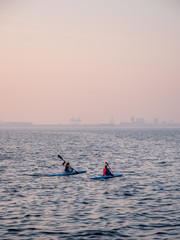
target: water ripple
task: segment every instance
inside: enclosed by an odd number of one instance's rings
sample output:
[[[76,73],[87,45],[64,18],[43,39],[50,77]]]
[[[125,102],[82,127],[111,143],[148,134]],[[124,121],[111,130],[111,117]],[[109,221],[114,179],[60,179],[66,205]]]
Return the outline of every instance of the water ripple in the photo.
[[[180,154],[180,129],[133,129],[129,130],[113,129],[35,129],[0,129],[0,140],[2,144],[0,150],[0,213],[0,239],[82,239],[138,239],[180,239],[180,206],[179,202],[180,196],[180,168],[179,164]],[[56,157],[58,153],[62,155],[64,159],[70,161],[73,167],[78,170],[82,169],[88,172],[84,174],[64,177],[49,177],[48,174],[62,172],[62,161]],[[123,173],[123,177],[94,182],[90,177],[101,175],[105,161],[109,162],[114,172]]]

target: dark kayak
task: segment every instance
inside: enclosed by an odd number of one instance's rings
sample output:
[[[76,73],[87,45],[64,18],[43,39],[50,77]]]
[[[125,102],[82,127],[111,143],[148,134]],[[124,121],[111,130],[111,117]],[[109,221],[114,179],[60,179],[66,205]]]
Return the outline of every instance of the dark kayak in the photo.
[[[106,175],[95,177],[90,178],[92,179],[96,179],[94,180],[99,179],[105,179],[109,178],[120,177],[124,175],[122,174],[115,174],[113,175]]]
[[[48,175],[51,176],[64,176],[78,174],[84,173],[87,171],[76,171],[78,172],[73,171],[73,172],[66,173],[66,172],[55,174]]]

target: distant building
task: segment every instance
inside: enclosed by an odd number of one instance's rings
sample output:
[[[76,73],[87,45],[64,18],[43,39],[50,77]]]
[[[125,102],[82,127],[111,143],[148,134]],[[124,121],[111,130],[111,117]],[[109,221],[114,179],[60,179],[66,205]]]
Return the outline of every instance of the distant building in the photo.
[[[81,123],[81,119],[79,118],[76,119],[72,118],[70,120],[70,125],[80,125]]]
[[[112,117],[109,123],[110,125],[114,125],[114,121],[113,117]]]
[[[155,118],[152,123],[154,126],[158,126],[159,124],[159,119],[157,118]]]
[[[139,127],[144,127],[145,126],[145,122],[144,118],[137,118],[136,121],[136,125]]]
[[[31,122],[2,122],[1,120],[0,124],[1,126],[8,127],[29,127],[33,125]]]

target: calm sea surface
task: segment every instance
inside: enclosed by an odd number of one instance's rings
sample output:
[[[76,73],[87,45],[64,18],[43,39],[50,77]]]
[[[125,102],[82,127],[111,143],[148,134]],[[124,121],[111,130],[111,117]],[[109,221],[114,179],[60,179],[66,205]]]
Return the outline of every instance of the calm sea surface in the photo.
[[[0,239],[82,239],[171,239],[180,239],[180,129],[42,129],[33,128],[29,129],[0,129]],[[58,153],[77,170],[86,170],[88,173],[69,176],[47,176],[50,174],[63,172],[62,161],[57,157]],[[91,180],[90,177],[101,176],[105,161],[108,161],[114,173],[123,173],[122,177],[103,180]]]

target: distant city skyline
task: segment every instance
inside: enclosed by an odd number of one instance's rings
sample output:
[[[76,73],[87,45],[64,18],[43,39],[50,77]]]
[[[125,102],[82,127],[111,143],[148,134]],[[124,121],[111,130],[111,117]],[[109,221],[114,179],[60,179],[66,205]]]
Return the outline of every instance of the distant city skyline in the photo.
[[[180,122],[177,122],[172,119],[168,120],[161,119],[157,118],[154,118],[150,120],[148,120],[142,117],[132,117],[128,119],[122,121],[122,120],[117,121],[119,120],[114,121],[114,118],[110,118],[109,120],[105,121],[98,122],[94,121],[88,122],[84,121],[79,117],[77,118],[71,117],[67,122],[63,123],[59,121],[58,121],[55,123],[47,123],[48,124],[56,124],[54,125],[61,124],[68,124],[72,125],[81,124],[114,124],[116,125],[122,123],[133,123],[137,122],[142,123],[164,123],[175,123],[179,124]],[[33,122],[26,120],[28,121],[5,121],[1,119],[0,120],[0,124],[9,122],[8,123],[15,122],[19,123],[23,122],[24,123],[41,124],[46,124],[46,123],[40,122],[39,123]],[[132,120],[133,119],[135,120]]]
[[[145,119],[142,117],[133,117],[135,116],[131,117],[132,118],[125,120],[127,121],[116,121],[115,123],[114,118],[111,118],[109,121],[105,122],[98,122],[100,123],[96,122],[95,124],[103,123],[114,124],[118,124],[124,122],[128,122],[132,124],[135,123],[153,123],[155,124],[164,123],[162,122],[167,123],[180,123],[180,122],[176,122],[172,120],[173,119],[167,121],[162,119],[157,118],[157,117],[152,119],[152,120],[149,121]],[[84,122],[83,121],[80,117],[76,118],[71,117],[73,118],[69,119],[69,124],[80,124]],[[84,124],[88,124],[87,123],[85,123]],[[90,124],[89,122],[88,125],[89,124]]]
[[[60,123],[54,124],[45,124],[41,123],[37,124],[30,122],[10,122],[0,121],[0,126],[20,126],[25,127],[43,125],[62,126],[101,126],[108,127],[112,126],[129,127],[178,127],[179,129],[180,125],[180,123],[172,121],[174,120],[167,121],[156,118],[155,118],[151,121],[147,121],[146,119],[142,118],[131,117],[129,120],[125,121],[122,122],[122,121],[115,123],[112,118],[109,122],[86,123],[82,123],[84,122],[79,118],[71,118],[68,123],[64,124]]]
[[[14,1],[0,0],[0,64],[1,68],[0,75],[0,120],[8,122],[32,122],[36,124],[69,124],[70,119],[86,124],[109,123],[113,119],[113,123],[126,122],[133,116],[137,118],[143,118],[150,122],[155,118],[162,119],[167,122],[171,121],[180,122],[180,10],[179,1],[171,0],[164,1],[122,0],[100,0],[96,1],[90,0],[55,0],[51,1],[39,0]]]

